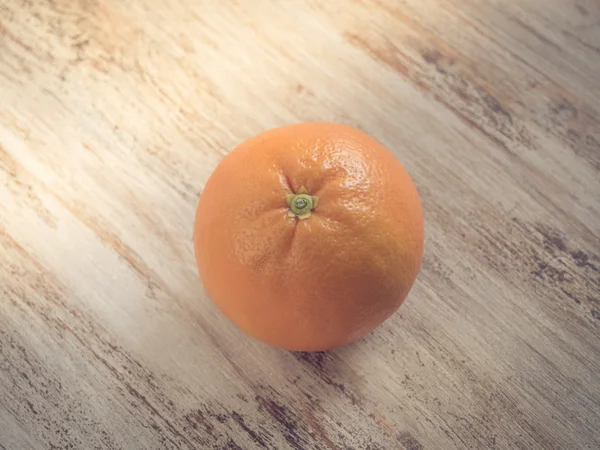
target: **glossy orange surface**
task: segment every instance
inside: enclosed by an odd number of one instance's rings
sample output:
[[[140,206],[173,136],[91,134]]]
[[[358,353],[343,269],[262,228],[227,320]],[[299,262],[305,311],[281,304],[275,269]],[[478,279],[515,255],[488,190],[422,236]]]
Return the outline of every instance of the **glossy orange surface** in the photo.
[[[423,218],[420,200],[412,180],[392,153],[374,139],[351,127],[328,123],[306,123],[271,130],[249,139],[224,158],[207,182],[198,206],[194,236],[197,261],[202,281],[210,297],[223,312],[246,333],[268,344],[292,350],[325,350],[346,344],[366,334],[386,319],[402,304],[418,274],[423,253]],[[320,199],[308,218],[290,217],[286,196],[300,191],[302,187]]]

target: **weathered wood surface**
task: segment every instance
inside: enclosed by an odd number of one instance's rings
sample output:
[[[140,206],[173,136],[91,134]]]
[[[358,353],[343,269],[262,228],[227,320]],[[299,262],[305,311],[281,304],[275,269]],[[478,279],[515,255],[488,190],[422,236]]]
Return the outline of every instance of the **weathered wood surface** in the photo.
[[[219,2],[172,0],[2,0],[0,14],[0,449],[455,449],[594,449],[600,446],[600,7],[598,0],[336,0]],[[426,252],[421,276],[400,312],[361,342],[326,354],[296,354],[269,348],[246,338],[220,314],[206,296],[196,274],[191,241],[194,210],[203,185],[222,156],[251,135],[278,125],[313,120],[337,121],[359,127],[391,147],[412,175],[421,193],[426,217]]]

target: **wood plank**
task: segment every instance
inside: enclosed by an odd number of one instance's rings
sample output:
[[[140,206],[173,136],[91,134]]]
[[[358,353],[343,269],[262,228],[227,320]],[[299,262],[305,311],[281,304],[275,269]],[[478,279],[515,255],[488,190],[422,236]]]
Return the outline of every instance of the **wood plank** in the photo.
[[[600,6],[596,0],[459,0],[433,0],[194,2],[171,0],[29,1],[5,0],[0,11],[0,448],[253,449],[583,449],[600,447],[600,50]],[[412,175],[422,196],[426,220],[426,251],[421,274],[404,307],[387,322],[360,342],[328,353],[289,353],[249,340],[217,311],[206,295],[196,273],[191,240],[195,209],[202,187],[221,158],[244,139],[272,127],[314,119],[343,122],[360,128],[388,145]]]

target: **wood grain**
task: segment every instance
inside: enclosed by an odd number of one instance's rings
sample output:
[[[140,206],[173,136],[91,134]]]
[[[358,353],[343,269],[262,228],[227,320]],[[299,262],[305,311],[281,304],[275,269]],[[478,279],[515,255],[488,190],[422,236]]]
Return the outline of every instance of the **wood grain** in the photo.
[[[167,0],[3,0],[0,13],[0,449],[562,449],[600,448],[600,6],[597,0],[309,0],[233,2]],[[329,353],[304,354],[280,351],[247,339],[210,303],[197,277],[191,241],[194,212],[201,189],[220,158],[246,138],[271,127],[312,120],[336,121],[359,127],[392,149],[414,178],[422,196],[426,219],[426,252],[422,272],[406,304],[391,319],[362,341]]]

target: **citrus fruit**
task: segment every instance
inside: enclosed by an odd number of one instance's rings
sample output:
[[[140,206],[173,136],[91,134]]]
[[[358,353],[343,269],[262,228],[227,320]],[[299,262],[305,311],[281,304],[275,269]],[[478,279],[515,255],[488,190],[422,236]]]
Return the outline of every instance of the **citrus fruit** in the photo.
[[[200,198],[194,230],[195,253],[201,279],[209,296],[223,313],[249,335],[265,343],[288,350],[317,351],[328,350],[354,341],[378,326],[398,309],[411,289],[419,270],[423,253],[423,219],[420,199],[412,180],[393,154],[377,141],[353,127],[329,123],[304,123],[269,130],[246,141],[225,157],[208,180]]]

